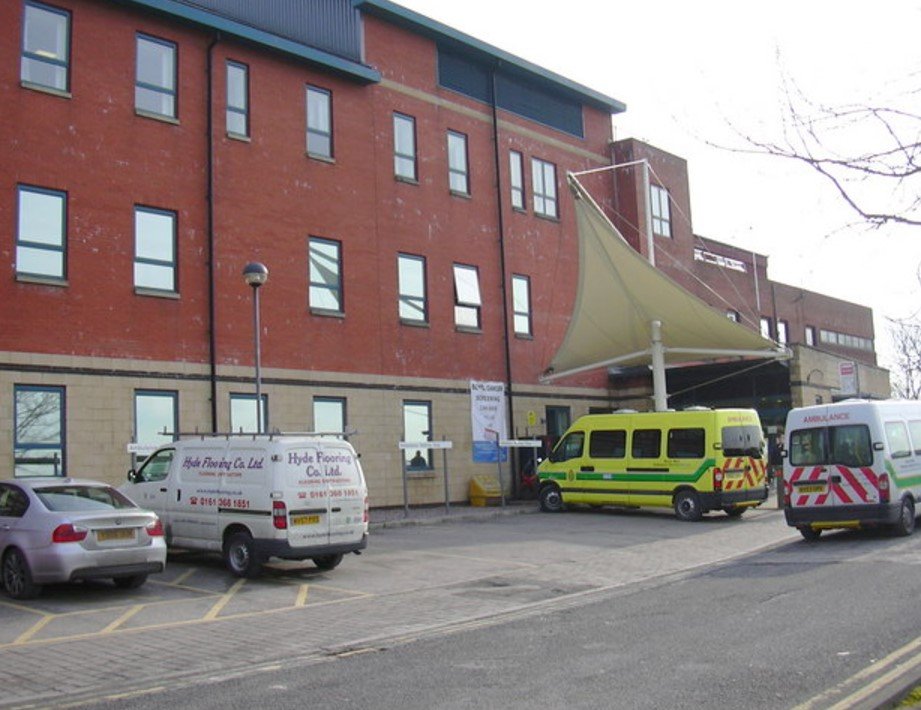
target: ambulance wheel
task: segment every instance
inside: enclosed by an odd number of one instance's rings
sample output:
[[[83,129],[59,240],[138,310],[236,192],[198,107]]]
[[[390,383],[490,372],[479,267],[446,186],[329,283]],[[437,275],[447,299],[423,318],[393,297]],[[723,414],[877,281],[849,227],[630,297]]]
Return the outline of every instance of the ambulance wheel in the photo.
[[[813,542],[817,541],[820,537],[822,531],[814,529],[810,526],[806,525],[798,528],[799,531],[803,538],[808,542]]]
[[[677,493],[674,500],[674,508],[676,516],[682,521],[691,522],[697,521],[701,519],[703,512],[701,506],[699,497],[695,491],[691,490],[682,490]]]
[[[224,558],[227,568],[235,575],[239,577],[253,578],[259,576],[262,571],[261,561],[257,558],[252,537],[246,532],[237,532],[229,536],[225,542],[224,549]]]
[[[898,520],[893,524],[892,531],[896,536],[908,536],[912,534],[915,528],[916,521],[915,518],[915,507],[913,502],[909,497],[904,497],[902,502]]]
[[[540,509],[544,512],[561,512],[563,509],[563,501],[560,489],[555,485],[546,485],[539,490],[539,499]]]
[[[343,559],[343,554],[331,554],[329,555],[320,556],[312,558],[315,565],[322,570],[331,570],[338,566]]]

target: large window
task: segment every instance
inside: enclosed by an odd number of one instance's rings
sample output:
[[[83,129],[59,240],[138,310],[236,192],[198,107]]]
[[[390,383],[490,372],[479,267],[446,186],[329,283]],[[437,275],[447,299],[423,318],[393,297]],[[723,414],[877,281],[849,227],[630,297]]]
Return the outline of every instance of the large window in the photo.
[[[528,336],[532,335],[530,285],[529,277],[520,275],[512,275],[512,291],[513,311],[514,333],[521,336]]]
[[[413,181],[417,181],[415,121],[413,117],[402,114],[395,113],[393,117],[394,145],[394,171],[397,178]]]
[[[65,193],[37,188],[22,186],[18,187],[18,220],[16,240],[16,274],[63,280],[66,276],[66,252],[67,198]]]
[[[769,339],[773,339],[773,323],[772,319],[768,317],[762,316],[760,319],[760,334],[764,337]]]
[[[226,130],[229,135],[239,137],[249,137],[249,90],[248,69],[247,65],[232,61],[226,63],[227,76]]]
[[[432,440],[432,406],[430,401],[403,401],[403,422],[404,426],[403,437],[403,442],[423,442]],[[404,449],[404,463],[407,468],[414,469],[428,469],[432,468],[431,455],[431,449]]]
[[[399,316],[402,322],[426,323],[428,319],[427,308],[425,269],[425,258],[418,256],[400,254],[398,258],[399,304]]]
[[[261,394],[261,414],[262,426],[257,425],[260,418],[255,394],[241,394],[231,393],[230,398],[230,423],[232,432],[255,433],[268,431],[268,398],[266,394]]]
[[[147,114],[169,118],[177,118],[177,47],[175,43],[138,34],[137,42],[135,106],[137,111]]]
[[[313,428],[315,432],[324,433],[345,432],[346,424],[346,399],[333,397],[313,397]]]
[[[135,248],[134,283],[136,288],[170,292],[176,292],[176,217],[174,212],[142,207],[135,207]]]
[[[650,203],[652,219],[652,230],[654,234],[667,237],[672,237],[670,214],[670,209],[669,194],[666,189],[656,185],[650,185]]]
[[[788,341],[788,333],[789,327],[787,321],[782,320],[778,320],[777,325],[777,339],[778,343],[782,344],[786,344]]]
[[[14,421],[14,476],[46,476],[65,475],[65,391],[63,387],[16,385],[14,389],[13,415]]]
[[[70,27],[70,12],[34,2],[26,2],[24,8],[20,78],[25,84],[65,92],[69,91]]]
[[[807,325],[805,328],[805,341],[806,345],[811,346],[815,346],[816,340],[815,332],[815,327]]]
[[[306,93],[307,133],[307,152],[309,156],[331,159],[333,155],[332,98],[330,91],[308,85]]]
[[[178,393],[174,391],[146,390],[136,390],[134,403],[135,417],[134,442],[145,447],[156,447],[171,442],[178,431]],[[150,452],[149,448],[146,453],[138,456],[139,461],[144,459]]]
[[[333,313],[343,313],[341,254],[341,247],[340,242],[312,237],[309,241],[309,304],[311,309]]]
[[[532,183],[535,214],[554,218],[558,217],[556,171],[556,165],[537,158],[532,158]]]
[[[467,136],[461,133],[449,131],[447,135],[447,142],[449,173],[449,187],[452,192],[466,195],[470,194],[467,146]]]
[[[461,328],[480,329],[481,325],[481,297],[478,279],[478,269],[473,266],[455,264],[453,268],[454,274],[455,296],[455,324]]]
[[[521,210],[525,210],[525,196],[523,159],[523,155],[519,152],[515,151],[510,151],[509,155],[510,159],[510,180],[511,202],[514,209]]]

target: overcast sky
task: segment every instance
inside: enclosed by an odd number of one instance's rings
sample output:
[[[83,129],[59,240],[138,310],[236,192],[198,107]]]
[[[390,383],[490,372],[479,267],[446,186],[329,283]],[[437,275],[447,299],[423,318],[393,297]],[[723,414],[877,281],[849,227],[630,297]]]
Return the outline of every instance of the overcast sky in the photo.
[[[784,86],[793,84],[812,101],[831,105],[902,102],[921,85],[921,54],[916,36],[921,25],[921,4],[902,0],[857,1],[853,0],[781,0],[758,4],[734,1],[638,0],[463,0],[397,0],[400,4],[628,104],[626,113],[614,117],[614,138],[636,137],[684,158],[689,162],[692,222],[696,234],[769,255],[769,278],[872,307],[876,316],[877,350],[888,360],[885,318],[921,316],[921,288],[917,272],[921,263],[921,228],[847,228],[856,219],[828,184],[802,166],[776,158],[741,155],[712,146],[738,144],[737,130],[762,139],[779,137]],[[870,139],[858,130],[846,139],[859,146]],[[915,113],[921,116],[921,94],[914,95]]]

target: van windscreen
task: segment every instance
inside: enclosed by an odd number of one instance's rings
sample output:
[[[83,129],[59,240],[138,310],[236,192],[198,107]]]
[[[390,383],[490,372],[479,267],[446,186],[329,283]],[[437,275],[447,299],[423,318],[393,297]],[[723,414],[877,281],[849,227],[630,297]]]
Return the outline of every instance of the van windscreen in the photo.
[[[748,456],[761,457],[763,450],[763,441],[760,427],[752,425],[728,426],[722,428],[721,437],[722,451],[725,456]]]

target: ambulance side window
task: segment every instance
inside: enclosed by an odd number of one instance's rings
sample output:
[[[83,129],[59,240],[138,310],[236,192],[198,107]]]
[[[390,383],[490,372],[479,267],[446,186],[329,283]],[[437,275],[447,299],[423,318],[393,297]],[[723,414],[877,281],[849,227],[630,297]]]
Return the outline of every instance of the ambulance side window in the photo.
[[[689,428],[685,429],[672,429],[668,431],[667,456],[673,458],[698,459],[703,458],[705,447],[705,433],[703,428]]]
[[[590,458],[624,458],[626,454],[626,430],[600,430],[591,432],[590,437],[589,452]]]
[[[914,455],[921,455],[921,421],[916,421],[908,422],[910,436],[914,449]]]
[[[632,457],[637,459],[648,458],[659,458],[661,454],[661,430],[657,429],[653,429],[643,430],[639,429],[634,431],[632,441]]]
[[[884,425],[886,437],[890,452],[891,458],[902,458],[911,456],[912,450],[909,442],[907,430],[903,422],[886,422]]]
[[[568,434],[561,440],[550,455],[551,462],[559,462],[581,457],[582,456],[584,441],[584,433],[580,431],[575,431]]]
[[[852,467],[870,466],[873,462],[873,457],[870,439],[869,428],[865,425],[849,425],[847,426],[837,426],[829,428],[829,448],[832,454],[831,463]]]

